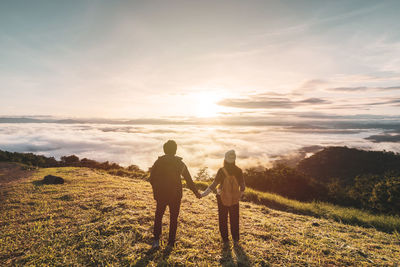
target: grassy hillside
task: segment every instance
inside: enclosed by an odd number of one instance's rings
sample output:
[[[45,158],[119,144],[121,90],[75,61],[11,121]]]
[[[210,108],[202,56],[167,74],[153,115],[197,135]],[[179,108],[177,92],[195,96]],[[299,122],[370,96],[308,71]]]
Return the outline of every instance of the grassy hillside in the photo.
[[[7,174],[0,172],[0,265],[30,264],[35,265],[47,264],[62,265],[132,265],[137,266],[154,265],[254,265],[258,266],[279,265],[393,265],[400,263],[400,237],[396,231],[392,234],[381,232],[373,228],[344,225],[335,221],[273,210],[263,206],[247,202],[241,202],[241,247],[224,249],[220,242],[217,221],[217,210],[214,196],[209,196],[205,199],[197,200],[190,191],[185,189],[180,216],[176,248],[170,252],[163,249],[153,254],[148,253],[152,237],[152,223],[155,206],[149,183],[142,180],[113,176],[102,171],[83,168],[58,168],[40,169],[36,171],[21,170],[19,166],[15,168],[23,179],[4,179]],[[59,175],[66,179],[65,185],[41,185],[38,181],[48,174]],[[164,224],[163,240],[166,241],[168,230]],[[168,224],[168,215],[163,221]],[[11,164],[6,169],[10,170]]]
[[[303,202],[283,197],[277,194],[262,192],[248,188],[247,188],[244,194],[243,200],[257,204],[260,204],[278,210],[296,213],[297,214],[315,216],[313,217],[320,218],[331,219],[342,223],[367,227],[372,227],[382,231],[391,233],[400,232],[400,217],[391,215],[379,214],[375,214],[371,212],[349,207],[344,207],[336,205],[330,203],[314,201],[310,202]],[[196,181],[197,186],[202,189],[208,188],[209,183],[201,181]]]

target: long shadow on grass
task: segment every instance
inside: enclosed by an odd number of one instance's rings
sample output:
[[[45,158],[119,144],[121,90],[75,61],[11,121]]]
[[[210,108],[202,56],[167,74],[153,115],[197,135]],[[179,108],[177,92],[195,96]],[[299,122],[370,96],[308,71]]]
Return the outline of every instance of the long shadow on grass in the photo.
[[[151,248],[143,254],[139,261],[135,262],[133,266],[146,266],[150,263],[149,262],[156,258],[156,256],[158,249],[155,249]]]
[[[157,262],[158,260],[157,266],[165,266],[170,255],[173,249],[172,247],[168,246],[162,251],[162,253],[160,256],[160,249],[150,249],[143,254],[139,261],[138,261],[132,266],[146,266],[148,265],[150,261],[154,260]]]
[[[221,254],[220,264],[223,266],[235,266],[235,264],[233,260],[232,254],[230,246],[226,244],[227,245],[223,245],[222,249]]]
[[[232,266],[251,266],[251,263],[249,258],[244,250],[240,245],[236,244],[233,248],[235,252],[237,265],[235,262],[232,256],[232,251],[230,245],[227,244],[222,247],[221,255],[220,264],[225,267]]]
[[[238,267],[239,266],[251,266],[251,263],[249,258],[241,245],[237,244],[235,246],[234,244],[234,249],[237,260]]]

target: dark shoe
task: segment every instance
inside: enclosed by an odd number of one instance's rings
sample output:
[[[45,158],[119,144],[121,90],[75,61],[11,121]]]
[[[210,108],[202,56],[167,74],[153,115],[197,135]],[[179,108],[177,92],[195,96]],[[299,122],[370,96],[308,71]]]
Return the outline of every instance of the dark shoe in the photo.
[[[224,240],[223,243],[223,248],[225,249],[230,247],[230,245],[229,240]]]
[[[166,259],[169,257],[172,252],[174,247],[170,245],[167,245],[164,250],[163,253],[163,258]]]

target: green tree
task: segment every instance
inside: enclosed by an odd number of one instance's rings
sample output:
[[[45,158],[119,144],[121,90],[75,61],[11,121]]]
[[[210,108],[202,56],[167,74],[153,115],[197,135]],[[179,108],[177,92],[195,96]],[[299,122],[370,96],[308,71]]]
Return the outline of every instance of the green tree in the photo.
[[[371,198],[370,196],[370,201],[373,207],[377,210],[381,212],[388,212],[398,214],[400,213],[400,177],[387,177],[385,180],[378,183],[373,187]]]
[[[202,181],[207,181],[212,179],[211,175],[209,174],[208,167],[202,167],[202,169],[201,167],[195,176],[194,175],[195,180]]]

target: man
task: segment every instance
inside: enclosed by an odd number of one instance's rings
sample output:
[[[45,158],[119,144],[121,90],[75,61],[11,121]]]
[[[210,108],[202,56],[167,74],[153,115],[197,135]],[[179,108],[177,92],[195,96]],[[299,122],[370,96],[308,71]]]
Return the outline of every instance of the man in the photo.
[[[150,179],[149,179],[153,189],[153,194],[157,204],[156,208],[154,224],[154,240],[152,248],[155,249],[159,248],[159,241],[161,233],[162,223],[162,218],[166,209],[166,206],[169,206],[170,216],[170,222],[168,246],[173,247],[175,242],[177,226],[177,221],[179,213],[182,195],[182,187],[181,176],[183,176],[188,186],[198,198],[202,198],[196,187],[186,166],[182,161],[182,158],[175,156],[177,148],[176,141],[170,140],[163,145],[163,148],[165,155],[158,158],[151,169]]]

